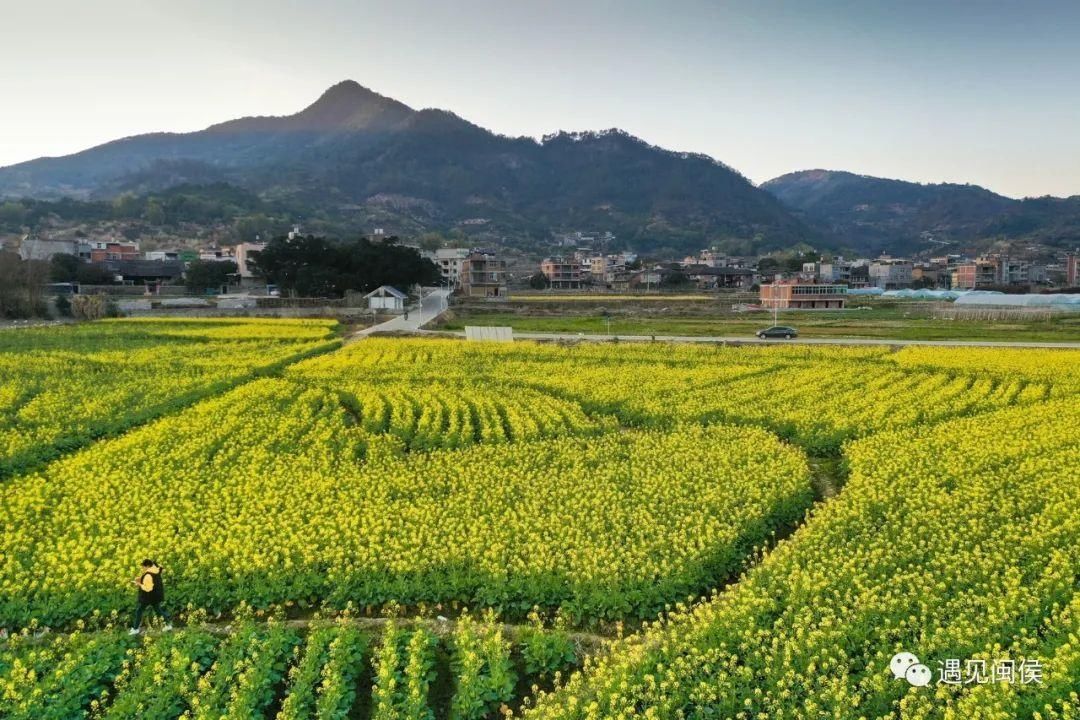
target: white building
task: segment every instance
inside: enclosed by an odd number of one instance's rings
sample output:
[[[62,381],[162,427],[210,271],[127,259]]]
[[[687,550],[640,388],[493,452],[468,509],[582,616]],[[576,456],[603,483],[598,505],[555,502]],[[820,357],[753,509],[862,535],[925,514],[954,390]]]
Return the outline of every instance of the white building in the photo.
[[[179,251],[171,250],[156,250],[154,251],[145,251],[143,255],[145,260],[162,261],[173,261],[179,259]]]
[[[885,289],[893,289],[910,287],[912,283],[913,264],[911,262],[895,260],[879,260],[871,263],[869,267],[869,282],[873,286]]]
[[[199,251],[198,259],[203,261],[214,262],[236,262],[235,254],[231,248],[207,248]]]
[[[368,302],[369,309],[376,310],[384,310],[394,312],[403,312],[407,298],[405,294],[393,287],[387,285],[383,285],[364,296]]]
[[[466,248],[440,248],[432,252],[425,252],[421,254],[434,262],[439,269],[440,274],[444,283],[449,282],[454,289],[459,286],[461,273],[465,259],[469,256],[470,250]]]
[[[249,279],[255,277],[252,268],[249,264],[251,257],[251,253],[256,253],[261,251],[266,248],[266,243],[256,242],[244,242],[235,246],[234,252],[239,274],[242,279]]]
[[[23,260],[48,260],[58,254],[64,254],[79,255],[78,241],[41,239],[28,235],[22,238],[18,251],[19,257]]]

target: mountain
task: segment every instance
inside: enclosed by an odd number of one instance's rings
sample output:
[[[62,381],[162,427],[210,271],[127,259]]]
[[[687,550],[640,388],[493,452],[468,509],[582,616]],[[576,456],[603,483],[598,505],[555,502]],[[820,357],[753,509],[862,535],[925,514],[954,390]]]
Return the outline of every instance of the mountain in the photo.
[[[992,243],[1011,242],[1065,248],[1080,244],[1080,197],[1012,199],[974,185],[946,184],[923,184],[827,170],[807,170],[784,175],[764,183],[761,187],[774,195],[803,219],[840,244],[873,253],[884,251],[905,254],[916,250],[951,245],[957,248],[984,249]]]
[[[330,88],[313,105],[286,117],[248,117],[217,124],[196,133],[157,133],[122,139],[66,157],[37,159],[0,170],[0,197],[109,199],[123,193],[145,194],[181,185],[233,184],[265,199],[347,219],[358,226],[379,227],[399,233],[465,228],[489,236],[545,242],[554,231],[610,231],[634,247],[691,249],[715,242],[735,253],[779,248],[822,239],[774,198],[725,165],[706,156],[666,151],[620,131],[556,133],[539,140],[499,136],[443,110],[416,110],[347,80]]]

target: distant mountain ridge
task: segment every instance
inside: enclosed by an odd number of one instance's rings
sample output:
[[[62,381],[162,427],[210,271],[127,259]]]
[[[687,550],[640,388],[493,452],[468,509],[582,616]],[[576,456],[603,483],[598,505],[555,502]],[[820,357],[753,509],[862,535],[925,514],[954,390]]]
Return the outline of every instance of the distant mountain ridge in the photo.
[[[980,248],[998,240],[1037,243],[1053,247],[1070,247],[1080,244],[1080,197],[1011,199],[975,185],[947,184],[924,184],[860,175],[848,172],[816,169],[790,173],[764,183],[761,187],[773,194],[802,218],[838,243],[871,251],[907,252],[916,247],[948,246]]]
[[[557,231],[608,230],[630,243],[689,250],[716,242],[734,252],[753,252],[821,242],[820,234],[793,216],[783,204],[726,165],[706,156],[662,150],[621,131],[551,134],[540,141],[496,135],[444,110],[416,110],[347,80],[331,87],[309,107],[285,117],[247,117],[220,123],[194,133],[156,133],[117,140],[67,157],[39,159],[0,169],[0,196],[107,198],[126,192],[146,193],[186,184],[229,183],[274,199],[347,216],[353,220],[405,233],[462,226],[482,227],[491,235],[542,239]]]

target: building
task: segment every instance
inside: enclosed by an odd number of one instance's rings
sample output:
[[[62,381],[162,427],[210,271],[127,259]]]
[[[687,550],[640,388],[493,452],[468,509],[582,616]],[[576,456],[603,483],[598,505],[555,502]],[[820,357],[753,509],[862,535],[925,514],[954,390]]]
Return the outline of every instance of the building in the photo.
[[[55,240],[41,239],[31,235],[27,235],[22,238],[18,248],[18,254],[21,260],[49,260],[55,255],[64,254],[79,255],[78,241],[69,240]]]
[[[687,267],[684,271],[688,278],[695,283],[698,288],[707,290],[718,289],[748,289],[753,283],[754,273],[750,269],[727,267],[716,267],[701,265]]]
[[[144,260],[161,261],[165,261],[180,260],[180,251],[160,250],[156,251],[146,251],[144,254]]]
[[[594,283],[602,283],[606,282],[606,275],[608,271],[609,262],[606,256],[602,255],[587,257],[582,260],[582,267],[583,275],[587,275],[590,280]]]
[[[794,281],[778,281],[760,286],[760,294],[761,304],[767,308],[790,309],[841,309],[845,307],[847,295],[847,286],[840,284],[828,284],[806,283]]]
[[[120,261],[135,261],[140,259],[139,245],[135,243],[126,243],[107,241],[92,241],[86,244],[90,247],[88,258],[91,262]]]
[[[455,289],[459,287],[463,263],[469,256],[470,250],[466,248],[440,248],[432,252],[423,252],[422,255],[433,262],[438,268],[443,282],[449,284]]]
[[[255,277],[254,269],[251,263],[252,255],[265,249],[267,243],[257,242],[243,242],[236,245],[234,249],[235,259],[241,279],[251,279]]]
[[[495,256],[494,252],[482,250],[474,250],[463,260],[460,276],[460,290],[463,295],[470,297],[479,297],[500,298],[506,296],[506,261]]]
[[[583,276],[582,265],[577,259],[558,257],[550,257],[543,260],[540,267],[541,271],[545,276],[553,289],[581,289],[583,284]]]
[[[367,301],[369,309],[376,310],[382,310],[399,313],[404,311],[407,299],[407,295],[391,286],[384,285],[377,288],[364,296]]]
[[[1074,287],[1080,284],[1080,257],[1077,253],[1069,253],[1066,258],[1065,267],[1065,271],[1066,285],[1070,287]]]
[[[107,260],[100,263],[101,267],[112,273],[116,281],[128,285],[146,285],[149,292],[156,292],[159,285],[177,281],[183,274],[184,270],[183,263],[177,260],[162,260],[130,259]]]
[[[888,259],[882,259],[869,264],[869,282],[873,286],[888,290],[910,287],[912,283],[913,263],[905,261]]]
[[[997,268],[996,263],[982,259],[956,265],[951,274],[951,288],[955,290],[971,290],[993,286],[997,284]]]
[[[913,283],[919,283],[924,286],[929,285],[938,286],[941,282],[944,276],[944,270],[939,266],[928,263],[923,263],[913,267],[912,274],[912,279]]]
[[[995,254],[978,258],[974,261],[957,265],[951,274],[952,280],[952,288],[958,290],[968,290],[1007,285],[1029,285],[1033,280],[1033,268],[1030,262]],[[1041,275],[1041,270],[1035,270],[1035,280]]]
[[[213,262],[236,262],[235,254],[232,248],[207,248],[199,251],[198,259],[202,261]]]
[[[1003,285],[1028,285],[1031,281],[1031,265],[1029,262],[999,255],[991,257],[997,263],[997,276],[998,284]]]

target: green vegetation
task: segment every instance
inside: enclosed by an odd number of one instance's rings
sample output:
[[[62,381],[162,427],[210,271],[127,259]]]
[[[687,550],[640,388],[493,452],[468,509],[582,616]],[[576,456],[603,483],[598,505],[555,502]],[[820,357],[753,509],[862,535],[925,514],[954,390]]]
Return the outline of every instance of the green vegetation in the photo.
[[[414,249],[397,244],[393,237],[378,243],[363,238],[345,242],[334,242],[311,235],[292,239],[277,238],[253,256],[253,263],[268,282],[275,283],[284,291],[290,291],[304,297],[340,297],[347,291],[370,291],[381,285],[390,285],[407,292],[414,285],[434,285],[440,278],[436,265],[424,258]]]
[[[877,339],[1063,342],[1080,342],[1080,314],[1056,317],[1051,319],[994,321],[953,320],[906,316],[901,308],[865,310],[852,309],[836,312],[787,311],[779,314],[779,324],[795,326],[803,338],[870,338]],[[724,336],[752,336],[754,332],[772,324],[771,313],[711,315],[645,315],[634,317],[613,313],[608,319],[599,314],[559,316],[459,311],[438,329],[460,331],[467,325],[511,326],[518,332],[609,334],[625,335]]]
[[[516,707],[535,682],[551,688],[552,676],[530,659],[538,646],[560,647],[560,657],[550,664],[565,672],[581,666],[579,654],[565,632],[547,630],[537,624],[525,630],[498,623],[492,614],[462,615],[455,620],[365,622],[349,615],[296,622],[284,620],[277,612],[261,620],[247,610],[230,625],[207,624],[204,617],[194,617],[190,626],[133,637],[115,628],[40,637],[26,631],[0,643],[0,716],[7,720],[192,720],[209,719],[341,720],[362,717],[374,720],[482,720],[498,714],[500,707]]]

